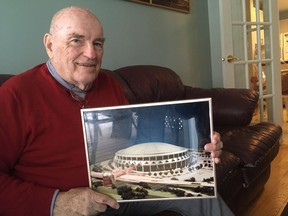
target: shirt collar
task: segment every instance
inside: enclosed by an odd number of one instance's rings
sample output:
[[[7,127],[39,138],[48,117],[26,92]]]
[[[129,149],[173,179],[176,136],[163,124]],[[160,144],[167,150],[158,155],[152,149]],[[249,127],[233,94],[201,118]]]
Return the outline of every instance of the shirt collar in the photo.
[[[70,83],[66,81],[58,74],[56,70],[52,64],[50,58],[46,63],[48,69],[50,73],[54,78],[54,79],[66,88],[73,92],[79,96],[83,98],[85,97],[86,93],[73,84]]]

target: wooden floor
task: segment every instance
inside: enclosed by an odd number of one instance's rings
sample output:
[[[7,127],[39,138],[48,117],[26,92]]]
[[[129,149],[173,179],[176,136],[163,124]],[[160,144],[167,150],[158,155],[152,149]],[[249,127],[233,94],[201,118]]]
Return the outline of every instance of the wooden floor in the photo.
[[[248,210],[243,216],[281,216],[282,211],[288,201],[288,113],[285,108],[283,111],[283,136],[281,142],[280,149],[279,153],[272,163],[271,174],[269,179],[265,186],[264,190],[256,200],[252,204]]]

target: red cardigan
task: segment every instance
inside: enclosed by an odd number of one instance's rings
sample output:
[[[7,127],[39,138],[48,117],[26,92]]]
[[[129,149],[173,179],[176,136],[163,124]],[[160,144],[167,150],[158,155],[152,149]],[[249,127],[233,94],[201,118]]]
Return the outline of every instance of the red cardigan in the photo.
[[[27,215],[31,216],[35,215],[40,216],[49,215],[51,202],[54,193],[56,189],[64,191],[77,187],[88,186],[88,178],[85,155],[83,132],[79,104],[71,97],[70,93],[51,76],[45,64],[42,64],[30,70],[14,77],[7,81],[0,89],[0,211],[0,215]],[[89,107],[98,107],[128,104],[124,96],[121,88],[117,81],[109,75],[105,73],[100,73],[94,83],[91,90],[87,93],[86,98]]]

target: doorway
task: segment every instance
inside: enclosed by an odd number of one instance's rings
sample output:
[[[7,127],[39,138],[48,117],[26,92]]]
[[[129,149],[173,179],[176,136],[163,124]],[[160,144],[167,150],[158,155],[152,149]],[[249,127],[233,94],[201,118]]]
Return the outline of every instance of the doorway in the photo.
[[[257,122],[269,121],[282,125],[282,109],[281,86],[279,46],[279,30],[278,26],[279,18],[277,1],[271,0],[262,1],[258,0],[223,0],[221,1],[208,1],[210,28],[211,57],[213,85],[214,87],[235,88],[242,88],[253,89],[259,93],[259,99],[258,108],[253,119]],[[215,32],[218,33],[219,41],[215,41]],[[218,26],[214,23],[219,20]],[[217,31],[215,27],[221,29]],[[217,7],[219,11],[215,12]],[[220,42],[220,46],[216,44]]]

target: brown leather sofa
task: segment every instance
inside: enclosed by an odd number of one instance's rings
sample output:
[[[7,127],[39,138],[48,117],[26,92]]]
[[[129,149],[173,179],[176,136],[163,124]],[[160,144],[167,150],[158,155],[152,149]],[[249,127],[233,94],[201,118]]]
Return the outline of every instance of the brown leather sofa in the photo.
[[[175,72],[168,68],[150,65],[135,65],[121,68],[110,72],[119,80],[130,103],[134,104],[139,103],[143,103],[165,101],[211,97],[212,99],[214,130],[220,133],[224,145],[221,164],[216,166],[217,190],[220,195],[236,215],[242,215],[249,205],[257,196],[262,190],[270,175],[270,166],[271,162],[277,155],[279,148],[279,142],[282,132],[281,127],[272,123],[264,122],[252,125],[251,122],[253,115],[258,103],[258,93],[254,91],[246,89],[231,89],[217,88],[211,89],[195,88],[184,85],[179,77]]]
[[[195,88],[184,85],[179,77],[175,72],[168,68],[150,65],[135,65],[121,68],[113,71],[103,69],[102,71],[112,74],[119,81],[123,88],[125,95],[131,104],[177,100],[212,97],[213,117],[214,130],[220,133],[224,146],[221,160],[221,164],[216,165],[216,173],[217,191],[236,215],[242,215],[251,202],[262,190],[270,175],[270,166],[271,162],[277,155],[279,148],[279,142],[282,132],[281,127],[272,123],[264,122],[252,125],[251,120],[258,102],[258,93],[254,91],[245,89],[231,89],[217,88],[211,89]],[[10,77],[10,75],[0,75],[0,84]],[[179,215],[172,212],[163,212],[158,215]]]

